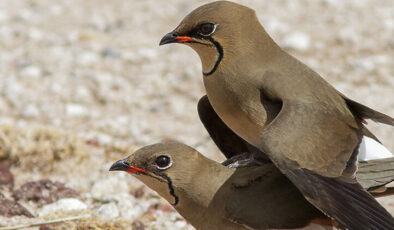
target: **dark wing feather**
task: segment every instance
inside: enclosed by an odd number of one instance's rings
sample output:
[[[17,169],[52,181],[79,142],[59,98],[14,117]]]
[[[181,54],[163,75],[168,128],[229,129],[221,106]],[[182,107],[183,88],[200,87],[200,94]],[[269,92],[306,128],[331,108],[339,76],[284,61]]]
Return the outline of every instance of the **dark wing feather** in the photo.
[[[305,197],[290,180],[277,169],[273,163],[263,162],[261,166],[253,167],[239,168],[235,172],[221,188],[213,200],[212,205],[216,207],[225,207],[225,217],[232,221],[249,227],[253,229],[276,228],[298,228],[303,227],[315,219],[324,219],[324,214],[313,206],[311,203],[319,205],[323,211],[330,213],[338,213],[346,217],[339,216],[346,221],[354,221],[352,229],[368,229],[369,223],[376,215],[379,221],[383,221],[379,229],[387,229],[390,220],[386,220],[380,213],[386,213],[383,208],[361,188],[358,184],[346,183],[338,179],[321,177],[314,174],[309,171],[300,170],[291,171],[286,175],[294,179],[303,189],[303,191],[307,190]],[[382,173],[389,167],[387,163],[377,162],[373,163],[363,162],[361,167],[363,177],[374,178],[380,172],[375,166],[383,164]],[[376,186],[383,185],[376,182]],[[333,218],[338,218],[334,214]],[[372,176],[368,175],[372,172]]]
[[[253,229],[279,229],[300,228],[309,224],[313,219],[320,218],[325,218],[324,214],[322,213],[307,201],[294,185],[271,163],[265,163],[261,166],[257,167],[238,168],[220,189],[216,194],[211,205],[215,207],[224,207],[225,217],[230,220]]]
[[[370,119],[376,122],[384,123],[390,125],[394,126],[394,119],[389,116],[379,112],[359,103],[352,100],[348,98],[339,92],[338,92],[343,98],[345,101],[348,107],[355,117],[361,120],[361,122],[366,123],[364,119]],[[362,126],[362,130],[364,135],[369,137],[379,142],[380,144],[380,142],[376,136],[372,133],[363,125]]]
[[[285,171],[286,175],[299,189],[303,194],[307,200],[313,204],[329,216],[336,219],[342,226],[352,230],[390,230],[394,229],[394,219],[376,200],[357,183],[347,183],[338,178],[330,178],[319,175],[306,169],[289,169]]]
[[[350,109],[353,114],[357,117],[361,119],[370,119],[376,122],[387,124],[393,126],[394,126],[394,118],[391,117],[385,114],[379,112],[359,103],[352,100],[341,94],[340,94],[345,100],[346,103]]]

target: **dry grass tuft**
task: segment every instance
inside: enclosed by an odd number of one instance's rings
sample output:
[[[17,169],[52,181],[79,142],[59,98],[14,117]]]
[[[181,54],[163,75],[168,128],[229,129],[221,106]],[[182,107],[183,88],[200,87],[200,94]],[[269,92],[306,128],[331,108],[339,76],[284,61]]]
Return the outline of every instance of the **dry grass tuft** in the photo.
[[[90,218],[84,218],[77,220],[73,221],[69,221],[48,226],[54,229],[62,229],[66,230],[70,229],[87,230],[107,230],[126,229],[130,229],[134,222],[124,220],[120,220],[103,218],[92,213]],[[53,215],[46,217],[52,219],[64,218],[66,216],[60,212]],[[71,213],[68,213],[68,217],[69,215]]]
[[[41,171],[51,171],[55,167],[57,163],[63,160],[72,158],[76,160],[83,160],[88,156],[87,147],[84,142],[71,133],[63,130],[54,128],[41,126],[25,127],[21,128],[16,126],[6,125],[0,125],[0,160],[8,160],[17,166],[29,170],[39,169]]]

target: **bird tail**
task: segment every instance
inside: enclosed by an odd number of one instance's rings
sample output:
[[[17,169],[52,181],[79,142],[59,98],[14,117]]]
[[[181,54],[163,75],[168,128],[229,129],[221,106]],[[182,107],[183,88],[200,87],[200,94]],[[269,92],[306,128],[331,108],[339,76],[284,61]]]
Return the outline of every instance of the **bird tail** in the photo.
[[[394,195],[394,188],[387,188],[386,185],[394,181],[394,157],[390,158],[387,158],[374,160],[370,160],[366,162],[358,162],[357,180],[361,185],[375,197],[385,196],[390,195]]]

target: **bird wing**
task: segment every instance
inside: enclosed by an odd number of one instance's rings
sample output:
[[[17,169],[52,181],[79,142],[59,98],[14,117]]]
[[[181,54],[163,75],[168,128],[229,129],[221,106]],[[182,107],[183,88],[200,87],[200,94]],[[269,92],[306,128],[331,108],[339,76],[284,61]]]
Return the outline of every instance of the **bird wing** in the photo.
[[[355,149],[357,151],[362,139],[362,134],[358,129],[351,126],[347,123],[346,119],[342,119],[341,114],[332,106],[323,102],[311,103],[284,101],[281,110],[275,119],[265,127],[261,136],[259,146],[277,165],[280,169],[282,164],[294,168],[304,168],[324,176],[331,177],[345,177],[352,178],[356,170],[356,162],[358,152],[354,153]]]
[[[278,228],[299,228],[307,225],[319,219],[324,220],[324,214],[308,202],[303,195],[291,181],[279,171],[273,163],[265,162],[261,166],[257,166],[242,168],[238,168],[235,172],[224,184],[220,189],[212,203],[216,207],[224,207],[224,214],[227,219],[253,229]],[[374,190],[388,183],[393,177],[394,170],[392,166],[394,158],[390,158],[386,161],[380,160],[375,160],[360,163],[360,169],[357,173],[357,177],[362,181],[365,189]],[[328,193],[338,185],[334,183],[329,190],[323,188],[323,194],[318,194],[319,202],[323,203],[327,202],[331,209],[344,209],[343,199],[349,200],[375,214],[381,210],[380,206],[375,204],[370,206],[369,199],[364,203],[359,203],[359,196],[357,191],[361,189],[357,184],[349,184],[347,183],[339,188],[340,191],[345,187],[343,191],[348,197],[341,197],[337,200],[333,201],[326,197],[326,193]],[[368,219],[364,220],[363,211],[361,208],[361,216],[356,211],[350,218],[357,218],[353,221],[360,221],[360,225],[369,226]],[[306,183],[313,183],[320,189],[321,184],[332,183],[331,181],[321,181],[312,174]],[[387,229],[387,225],[381,225],[379,229]],[[374,195],[380,196],[381,193],[370,192]],[[330,221],[325,221],[326,224],[330,224]],[[224,202],[224,204],[219,204],[216,202]],[[387,191],[382,192],[387,196]],[[371,179],[375,182],[370,183]],[[339,181],[338,184],[344,183]]]
[[[260,157],[264,157],[267,161],[268,159],[265,154],[257,148],[246,141],[233,132],[219,117],[214,110],[209,101],[206,95],[199,100],[198,105],[198,113],[201,121],[212,139],[217,146],[227,159],[229,159],[235,156],[240,155],[244,153],[254,153]]]
[[[301,192],[308,201],[327,215],[337,220],[344,227],[351,229],[393,229],[394,219],[376,200],[357,183],[355,176],[358,150],[363,135],[360,124],[344,106],[345,102],[334,95],[327,95],[328,99],[333,100],[328,103],[319,100],[303,101],[296,98],[284,98],[282,109],[272,122],[266,126],[262,133],[259,146],[277,166],[293,183]],[[271,92],[264,95],[275,95],[280,98],[280,94],[271,88]]]
[[[341,226],[350,229],[364,230],[371,229],[393,229],[394,223],[393,217],[367,192],[357,183],[350,183],[337,178],[331,178],[322,176],[306,169],[300,169],[288,169],[285,174],[297,187],[308,201],[328,216],[333,218],[339,222]]]
[[[267,229],[276,228],[280,229],[287,228],[300,228],[305,226],[314,219],[325,217],[322,213],[307,201],[292,183],[271,163],[265,163],[261,166],[257,167],[238,168],[230,178],[225,183],[216,194],[211,205],[218,207],[224,207],[224,216],[231,221],[248,227],[252,229]]]

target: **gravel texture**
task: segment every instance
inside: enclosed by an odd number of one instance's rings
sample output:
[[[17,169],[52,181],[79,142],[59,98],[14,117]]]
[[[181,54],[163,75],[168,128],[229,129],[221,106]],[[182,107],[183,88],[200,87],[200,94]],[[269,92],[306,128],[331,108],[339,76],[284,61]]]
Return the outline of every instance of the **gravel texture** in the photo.
[[[197,100],[204,94],[199,57],[190,48],[180,45],[158,46],[161,37],[174,28],[186,14],[207,1],[155,0],[113,0],[109,1],[91,0],[1,0],[0,7],[0,159],[12,171],[14,189],[20,189],[24,183],[49,179],[53,183],[61,183],[79,194],[77,198],[65,198],[41,207],[29,201],[19,204],[35,217],[18,216],[12,217],[0,216],[0,226],[11,226],[76,215],[88,214],[94,218],[47,226],[56,229],[80,228],[115,229],[192,229],[169,205],[135,179],[124,173],[108,172],[108,168],[116,160],[126,156],[139,147],[166,139],[176,139],[196,148],[209,157],[219,160],[223,159],[200,123],[196,109]],[[279,44],[318,72],[344,94],[357,101],[394,117],[394,0],[355,0],[351,1],[329,0],[299,0],[257,1],[247,0],[238,2],[256,9],[260,21]],[[371,123],[369,127],[393,153],[394,151],[394,133],[391,127]],[[394,199],[380,199],[390,211],[394,214]],[[58,206],[73,203],[78,210],[63,210]],[[14,202],[11,197],[2,198]]]

